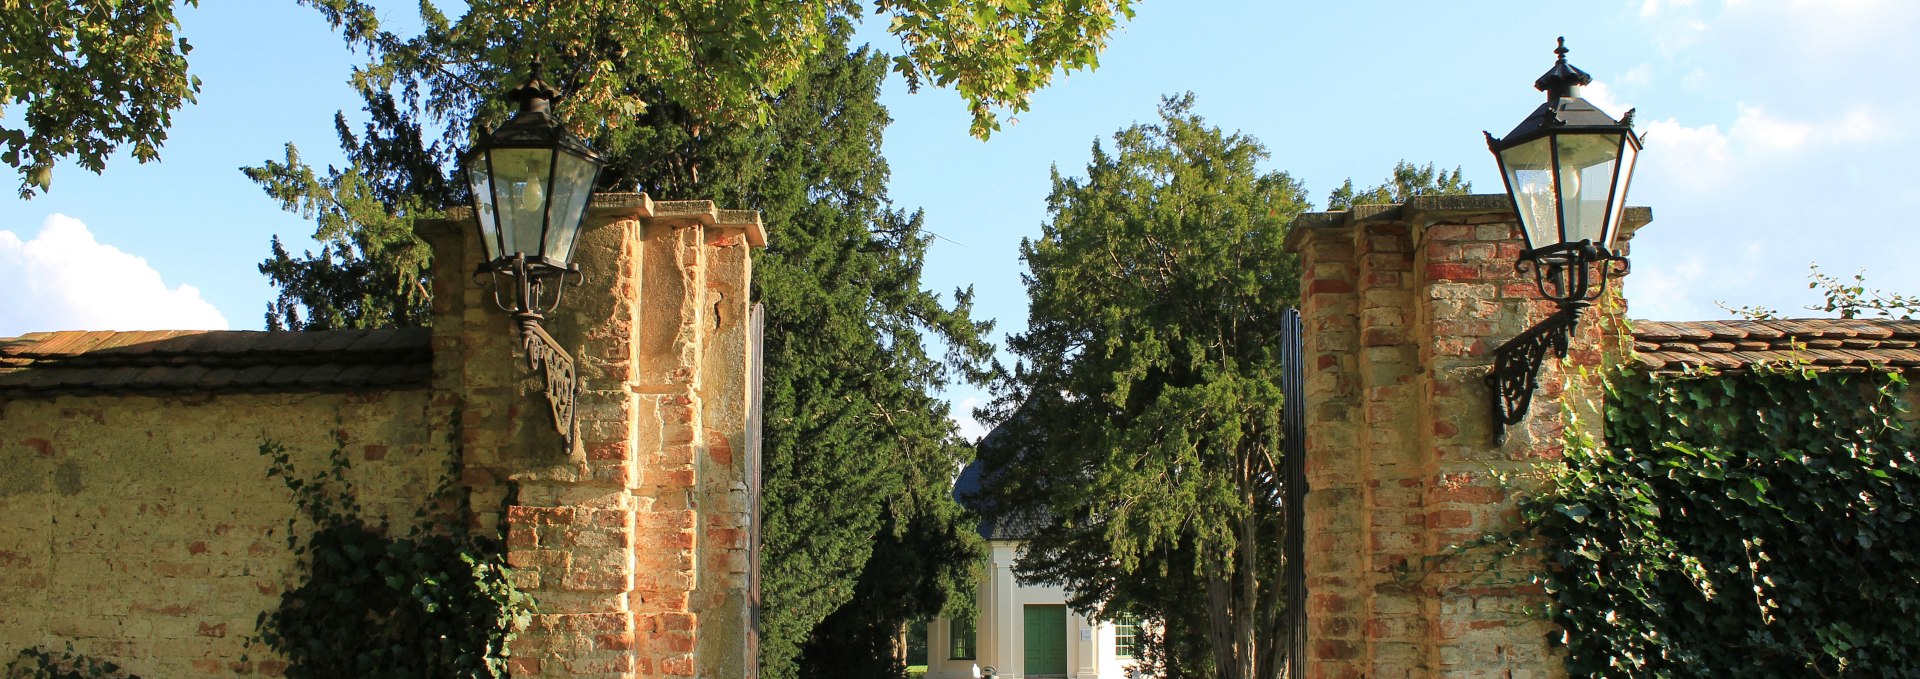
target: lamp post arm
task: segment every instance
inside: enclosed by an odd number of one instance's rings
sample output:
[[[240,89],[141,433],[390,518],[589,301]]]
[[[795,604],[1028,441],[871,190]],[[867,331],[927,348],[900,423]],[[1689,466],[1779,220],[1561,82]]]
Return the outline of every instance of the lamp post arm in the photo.
[[[1485,379],[1493,395],[1492,421],[1495,445],[1505,445],[1507,429],[1524,419],[1529,409],[1533,393],[1538,387],[1538,376],[1549,348],[1561,359],[1567,355],[1570,337],[1587,302],[1581,301],[1567,304],[1552,315],[1494,350],[1494,365]]]
[[[556,289],[553,307],[557,307],[559,291],[564,289],[568,275],[583,278],[577,269],[559,269],[533,264],[523,254],[517,253],[512,257],[482,265],[481,271],[493,274],[495,302],[509,312],[519,331],[528,369],[541,371],[544,383],[544,393],[549,403],[554,427],[569,450],[576,436],[575,409],[578,378],[574,359],[542,326],[543,310],[552,310],[540,303],[541,292],[549,282]],[[499,296],[502,275],[513,287],[513,298],[510,304]]]

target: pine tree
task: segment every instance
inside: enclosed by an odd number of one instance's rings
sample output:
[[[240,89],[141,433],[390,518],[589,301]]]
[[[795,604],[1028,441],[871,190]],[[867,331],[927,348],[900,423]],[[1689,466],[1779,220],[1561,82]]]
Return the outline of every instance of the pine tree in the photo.
[[[305,330],[418,326],[428,323],[427,246],[412,235],[413,219],[441,217],[440,207],[466,202],[466,184],[450,180],[444,169],[454,154],[442,143],[427,143],[419,110],[368,82],[359,88],[369,120],[356,135],[343,113],[335,116],[336,133],[349,162],[348,168],[328,168],[324,178],[300,159],[298,149],[288,144],[284,160],[241,169],[285,209],[315,221],[322,251],[293,257],[275,236],[271,244],[272,256],[258,267],[281,292],[265,314],[268,329]]]

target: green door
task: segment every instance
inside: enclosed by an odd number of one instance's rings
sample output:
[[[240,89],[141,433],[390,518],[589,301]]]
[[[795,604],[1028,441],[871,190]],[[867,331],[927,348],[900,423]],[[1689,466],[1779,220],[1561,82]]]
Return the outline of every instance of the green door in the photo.
[[[1026,676],[1065,676],[1067,671],[1066,658],[1066,627],[1065,605],[1027,605],[1024,609],[1024,667]]]

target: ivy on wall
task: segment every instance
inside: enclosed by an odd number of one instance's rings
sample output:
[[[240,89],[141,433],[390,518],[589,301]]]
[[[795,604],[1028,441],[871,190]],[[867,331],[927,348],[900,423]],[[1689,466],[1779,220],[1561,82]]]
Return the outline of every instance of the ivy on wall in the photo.
[[[290,679],[334,679],[340,677],[498,678],[507,676],[508,642],[531,614],[530,599],[511,585],[502,539],[472,531],[472,512],[457,484],[461,476],[458,453],[428,504],[419,509],[413,527],[399,534],[383,520],[369,519],[359,503],[343,438],[337,438],[327,469],[305,477],[295,469],[285,448],[276,442],[264,441],[259,451],[270,460],[269,476],[285,482],[309,526],[301,532],[297,519],[289,522],[289,543],[306,573],[306,581],[283,594],[278,608],[261,613],[256,640],[280,654],[289,664],[284,675]]]
[[[141,679],[136,675],[128,674],[115,663],[92,658],[75,652],[72,644],[68,643],[63,652],[37,646],[23,649],[4,667],[3,679]]]
[[[1563,629],[1568,671],[1576,677],[1834,677],[1910,676],[1920,664],[1920,460],[1915,457],[1915,432],[1901,409],[1907,382],[1899,373],[1830,373],[1764,368],[1734,373],[1673,375],[1615,374],[1608,379],[1604,447],[1573,433],[1549,491],[1523,500],[1523,515],[1544,549],[1551,618]]]

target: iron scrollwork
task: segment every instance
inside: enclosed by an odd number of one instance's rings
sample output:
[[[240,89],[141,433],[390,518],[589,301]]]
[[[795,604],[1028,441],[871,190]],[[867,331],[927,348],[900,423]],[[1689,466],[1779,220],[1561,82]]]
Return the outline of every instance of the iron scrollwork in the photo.
[[[1569,346],[1569,339],[1585,304],[1577,303],[1565,306],[1549,317],[1496,349],[1492,371],[1485,378],[1493,394],[1494,406],[1492,414],[1495,445],[1505,445],[1508,428],[1519,423],[1527,414],[1533,394],[1538,386],[1538,375],[1550,349],[1560,358],[1566,358]]]
[[[519,329],[528,368],[543,373],[545,396],[549,402],[554,427],[569,450],[575,438],[575,407],[578,378],[574,359],[541,325],[545,313],[557,309],[569,277],[574,278],[576,285],[585,278],[576,266],[554,266],[544,260],[516,254],[481,264],[474,274],[476,282],[483,273],[492,278],[493,298],[498,307],[510,313]]]
[[[570,449],[574,436],[577,376],[574,361],[561,345],[538,325],[523,325],[523,343],[529,369],[542,371],[544,377],[546,398],[549,402],[554,428]]]

